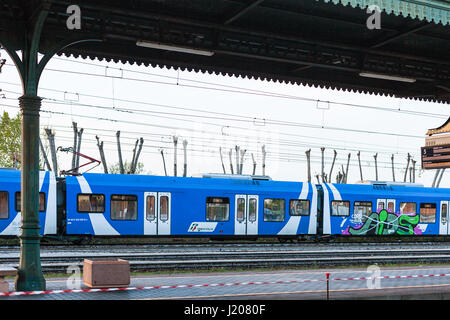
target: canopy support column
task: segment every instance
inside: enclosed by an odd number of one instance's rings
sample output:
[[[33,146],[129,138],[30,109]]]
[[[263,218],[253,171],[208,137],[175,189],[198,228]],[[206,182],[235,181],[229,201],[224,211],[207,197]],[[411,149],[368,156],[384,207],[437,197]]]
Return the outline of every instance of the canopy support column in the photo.
[[[42,273],[40,259],[39,190],[39,112],[41,104],[41,98],[33,94],[26,94],[19,98],[22,120],[22,150],[21,155],[22,159],[21,176],[21,192],[22,232],[19,237],[20,241],[20,260],[18,272],[15,285],[17,291],[26,291],[45,290],[45,280]]]

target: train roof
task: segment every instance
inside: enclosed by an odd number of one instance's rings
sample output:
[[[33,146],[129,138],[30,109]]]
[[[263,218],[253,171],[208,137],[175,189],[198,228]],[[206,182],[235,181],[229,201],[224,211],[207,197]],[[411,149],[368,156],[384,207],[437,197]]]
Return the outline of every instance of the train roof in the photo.
[[[357,195],[356,194],[366,195],[371,194],[385,198],[390,196],[394,197],[409,196],[409,197],[413,194],[417,197],[429,197],[450,198],[450,188],[436,188],[426,187],[416,184],[405,185],[399,184],[390,184],[379,183],[375,184],[333,184],[343,197],[347,194]]]
[[[236,177],[229,178],[223,177],[183,177],[163,176],[143,175],[102,174],[101,173],[85,173],[83,175],[89,183],[98,186],[112,186],[136,188],[142,189],[144,185],[151,191],[151,185],[156,185],[160,188],[174,189],[181,188],[215,189],[228,190],[236,192],[250,192],[253,190],[261,192],[265,189],[272,191],[290,192],[297,191],[300,193],[302,189],[302,182],[284,181],[274,181],[266,179],[251,179],[247,177],[238,178]],[[67,176],[66,179],[66,184],[77,184],[76,177]]]
[[[10,184],[15,184],[19,183],[20,185],[20,170],[9,168],[0,168],[0,172],[2,183],[3,184],[7,183]]]
[[[285,181],[277,181],[265,176],[239,175],[211,174],[204,174],[200,176],[190,177],[157,176],[155,175],[130,175],[95,173],[86,173],[82,175],[90,182],[100,186],[124,186],[140,188],[156,183],[158,187],[171,189],[182,188],[214,188],[239,192],[250,192],[252,189],[260,191],[266,189],[272,191],[301,191],[303,182]],[[354,184],[331,184],[342,194],[379,194],[385,197],[390,194],[393,196],[410,195],[413,193],[418,196],[434,196],[448,198],[450,194],[450,188],[440,188],[422,187],[424,185],[398,182],[366,181]],[[0,177],[4,183],[20,183],[20,170],[5,168],[0,168]],[[75,176],[66,176],[66,184],[78,184]]]

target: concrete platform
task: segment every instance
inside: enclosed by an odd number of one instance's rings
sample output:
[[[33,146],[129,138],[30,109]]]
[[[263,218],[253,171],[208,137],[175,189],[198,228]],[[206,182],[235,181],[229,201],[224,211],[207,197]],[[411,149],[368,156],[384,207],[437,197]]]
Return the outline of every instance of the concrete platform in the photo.
[[[46,279],[48,293],[4,296],[0,296],[0,301],[5,300],[210,300],[327,300],[327,285],[325,273],[330,273],[330,278],[328,295],[330,300],[364,300],[368,299],[381,300],[431,299],[445,300],[450,299],[450,267],[380,268],[380,277],[387,277],[380,280],[378,288],[370,289],[370,274],[366,269],[300,270],[264,272],[242,272],[175,274],[153,275],[140,275],[132,276],[129,288],[118,289],[104,289],[107,291],[96,291],[84,285],[81,278],[50,278]],[[14,290],[14,280],[8,279],[10,290]],[[71,290],[64,293],[55,293],[54,290]],[[78,289],[86,291],[79,293]]]

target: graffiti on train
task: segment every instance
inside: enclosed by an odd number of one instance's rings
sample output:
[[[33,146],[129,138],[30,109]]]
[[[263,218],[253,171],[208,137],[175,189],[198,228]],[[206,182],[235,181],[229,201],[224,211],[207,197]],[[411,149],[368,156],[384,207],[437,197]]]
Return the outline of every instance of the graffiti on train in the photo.
[[[366,220],[362,223],[346,227],[348,228],[341,233],[348,235],[390,235],[394,234],[403,235],[413,235],[422,233],[421,229],[417,227],[419,222],[419,215],[396,214],[388,212],[388,211],[384,209],[379,212],[373,212],[370,216],[366,217]]]

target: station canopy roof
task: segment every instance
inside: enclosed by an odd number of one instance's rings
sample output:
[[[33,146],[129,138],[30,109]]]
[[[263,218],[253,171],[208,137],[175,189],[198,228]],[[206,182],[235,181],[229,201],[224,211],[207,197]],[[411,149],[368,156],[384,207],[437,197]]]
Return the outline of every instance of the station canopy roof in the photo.
[[[23,35],[27,30],[27,21],[36,16],[37,10],[49,10],[39,46],[40,52],[45,54],[55,47],[79,41],[57,52],[62,55],[181,69],[321,87],[448,103],[450,102],[450,1],[446,0],[216,0],[79,0],[75,1],[53,0],[0,0],[0,40],[19,50],[23,45]],[[81,10],[81,29],[68,30],[66,22],[71,13],[67,13],[67,8],[75,3]],[[369,29],[366,24],[374,12],[365,10],[371,5],[377,5],[381,8],[380,29]]]

